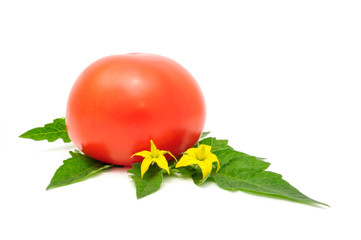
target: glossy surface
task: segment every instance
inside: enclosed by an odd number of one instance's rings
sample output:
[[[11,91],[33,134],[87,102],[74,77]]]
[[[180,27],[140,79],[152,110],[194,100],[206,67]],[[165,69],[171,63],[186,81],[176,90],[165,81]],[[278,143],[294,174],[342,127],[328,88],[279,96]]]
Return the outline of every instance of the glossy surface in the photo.
[[[149,150],[149,141],[152,139],[159,149],[171,151],[176,157],[195,144],[202,132],[205,121],[205,102],[200,88],[195,80],[187,70],[173,60],[158,55],[138,54],[115,55],[102,58],[88,66],[77,79],[70,93],[67,106],[66,122],[69,135],[73,143],[85,154],[101,161],[113,164],[129,166],[136,161],[141,161],[140,157],[129,158],[133,154],[142,150]]]

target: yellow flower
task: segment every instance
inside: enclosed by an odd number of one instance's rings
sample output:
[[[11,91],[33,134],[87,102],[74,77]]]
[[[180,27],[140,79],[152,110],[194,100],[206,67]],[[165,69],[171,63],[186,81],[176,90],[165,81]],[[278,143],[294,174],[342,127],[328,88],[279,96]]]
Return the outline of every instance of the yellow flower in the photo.
[[[168,151],[158,150],[156,146],[152,140],[150,140],[151,146],[151,151],[147,151],[145,150],[134,154],[130,157],[137,156],[145,157],[144,158],[141,164],[141,176],[142,180],[145,173],[149,168],[150,164],[157,163],[157,164],[161,169],[165,169],[168,173],[169,175],[169,170],[168,163],[164,155],[164,154],[168,153],[169,154],[174,158],[176,158]]]
[[[218,159],[216,155],[212,153],[211,152],[211,146],[210,146],[202,144],[197,148],[191,148],[187,150],[176,165],[176,168],[188,166],[194,164],[198,165],[201,169],[203,177],[202,181],[201,182],[205,180],[211,172],[212,170],[212,166],[213,162],[217,162],[217,168],[216,173],[220,168],[220,164]]]

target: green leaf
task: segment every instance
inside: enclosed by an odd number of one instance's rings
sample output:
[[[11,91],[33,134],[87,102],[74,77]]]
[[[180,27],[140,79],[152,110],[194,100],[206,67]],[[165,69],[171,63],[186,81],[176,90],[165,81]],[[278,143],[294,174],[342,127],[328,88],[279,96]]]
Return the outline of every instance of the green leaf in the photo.
[[[64,142],[65,143],[71,142],[71,141],[68,135],[65,122],[65,118],[58,118],[53,120],[53,123],[45,124],[44,127],[38,127],[30,130],[26,132],[19,136],[19,137],[32,139],[37,141],[44,140],[48,140],[49,142],[53,142],[56,140],[61,138]]]
[[[231,164],[230,168],[234,168],[238,170],[239,171],[263,171],[269,167],[270,163],[264,161],[263,159],[230,149],[222,149],[224,150],[219,150],[214,152],[217,156],[219,160],[221,168],[224,169],[227,165]],[[239,162],[243,163],[240,165],[233,164],[238,162]]]
[[[208,132],[203,132],[200,137],[200,140],[203,139],[210,134],[210,131],[206,131]]]
[[[328,206],[327,204],[317,201],[308,197],[287,182],[288,181],[283,180],[281,175],[273,172],[268,171],[258,172],[246,172],[242,173],[234,171],[223,171],[213,176],[213,177],[217,185],[222,188],[228,190],[243,190],[260,193],[282,197],[293,200],[305,203],[315,204],[319,204],[323,205]]]
[[[199,147],[200,143],[200,141],[207,137],[210,133],[210,131],[206,132],[202,132],[202,133],[197,142],[193,147],[195,147],[193,148]]]
[[[206,144],[212,147],[211,151],[216,154],[221,166],[219,173],[212,174],[212,178],[216,183],[220,187],[227,190],[241,190],[276,196],[301,202],[301,203],[328,205],[310,198],[302,193],[282,178],[282,175],[269,171],[265,171],[270,165],[270,163],[266,162],[261,158],[249,155],[235,150],[229,146],[227,140],[218,140],[215,138],[207,138],[200,141],[199,144]]]
[[[230,149],[234,149],[228,145],[228,140],[217,140],[217,139],[213,137],[209,137],[204,139],[203,139],[198,142],[198,146],[199,145],[203,144],[211,146],[212,152],[214,153],[221,150]]]
[[[113,167],[113,165],[109,165],[89,157],[77,151],[75,152],[70,151],[71,158],[64,160],[63,165],[59,167],[52,178],[50,183],[47,188],[47,190],[58,187],[67,185],[81,181],[86,179],[103,170],[108,168]]]
[[[202,182],[203,176],[201,169],[197,166],[196,165],[196,170],[192,176],[191,175],[194,184],[198,185],[198,186],[202,185],[202,184],[210,179],[208,175],[208,177],[206,177]]]
[[[163,179],[163,174],[161,170],[158,166],[154,165],[151,165],[146,173],[144,175],[142,180],[141,175],[141,171],[140,169],[141,163],[138,162],[133,164],[131,169],[126,171],[134,175],[131,176],[135,184],[136,189],[136,193],[137,199],[139,199],[151,194],[159,190]]]
[[[182,176],[189,177],[193,177],[191,176],[195,174],[197,170],[192,166],[184,166],[186,167],[182,167],[176,168],[181,175],[182,173]],[[200,172],[200,169],[199,170]]]

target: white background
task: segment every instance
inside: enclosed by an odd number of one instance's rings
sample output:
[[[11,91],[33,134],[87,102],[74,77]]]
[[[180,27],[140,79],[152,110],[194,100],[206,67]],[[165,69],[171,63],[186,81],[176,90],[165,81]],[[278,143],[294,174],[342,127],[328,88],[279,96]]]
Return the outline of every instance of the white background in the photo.
[[[340,239],[361,239],[360,219],[361,121],[360,105],[361,57],[361,6],[359,1],[224,1],[135,1],[5,1],[0,2],[0,98],[1,110],[0,235],[0,239],[148,239],[153,236],[159,239],[324,239],[333,237]],[[25,131],[42,125],[64,115],[68,94],[76,78],[87,65],[104,56],[130,52],[148,52],[167,56],[177,61],[190,71],[198,81],[206,98],[208,115],[205,130],[211,130],[214,137],[228,139],[231,145],[238,150],[267,159],[272,164],[269,169],[283,175],[285,179],[308,196],[329,204],[331,208],[317,207],[240,192],[227,192],[210,183],[198,188],[190,179],[166,178],[160,191],[140,200],[136,200],[134,184],[125,169],[113,169],[83,182],[48,191],[44,191],[53,174],[74,147],[70,144],[41,142],[17,138]]]

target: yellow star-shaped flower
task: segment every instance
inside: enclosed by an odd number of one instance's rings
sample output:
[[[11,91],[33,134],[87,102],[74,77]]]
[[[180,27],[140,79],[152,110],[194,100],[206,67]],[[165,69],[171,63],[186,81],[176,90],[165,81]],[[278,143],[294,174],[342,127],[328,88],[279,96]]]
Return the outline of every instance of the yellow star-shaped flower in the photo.
[[[168,153],[169,154],[174,158],[175,158],[169,151],[159,150],[158,150],[156,146],[152,140],[150,140],[151,146],[151,151],[146,151],[146,150],[133,154],[132,157],[135,156],[139,156],[144,157],[144,158],[141,164],[141,178],[143,179],[144,174],[146,173],[149,168],[150,164],[154,163],[155,162],[161,169],[165,169],[168,173],[169,175],[169,170],[168,163],[164,155],[164,154]]]
[[[217,168],[216,172],[218,172],[220,168],[220,164],[218,159],[216,155],[212,153],[211,152],[211,146],[210,146],[202,144],[197,148],[191,148],[187,150],[176,165],[176,168],[188,166],[194,164],[198,165],[201,169],[203,177],[204,178],[200,181],[202,182],[203,181],[208,177],[212,170],[212,166],[213,162],[217,162]]]

